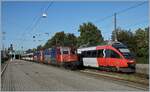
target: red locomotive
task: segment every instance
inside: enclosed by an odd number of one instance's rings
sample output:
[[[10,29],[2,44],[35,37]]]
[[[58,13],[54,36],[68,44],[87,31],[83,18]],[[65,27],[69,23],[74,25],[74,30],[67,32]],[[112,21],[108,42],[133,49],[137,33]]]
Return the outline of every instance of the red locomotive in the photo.
[[[45,50],[37,51],[34,55],[33,57],[35,57],[34,60],[35,61],[43,63],[55,65],[60,66],[65,66],[63,67],[73,69],[77,68],[78,65],[79,67],[80,61],[79,63],[78,58],[75,51],[69,47],[53,47],[55,48],[50,48]]]

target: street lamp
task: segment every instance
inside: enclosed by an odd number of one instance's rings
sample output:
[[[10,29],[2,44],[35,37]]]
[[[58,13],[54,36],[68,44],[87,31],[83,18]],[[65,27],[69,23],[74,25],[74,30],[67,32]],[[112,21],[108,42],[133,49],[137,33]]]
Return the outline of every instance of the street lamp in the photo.
[[[44,12],[42,15],[43,18],[46,18],[47,16],[46,12],[45,14]]]

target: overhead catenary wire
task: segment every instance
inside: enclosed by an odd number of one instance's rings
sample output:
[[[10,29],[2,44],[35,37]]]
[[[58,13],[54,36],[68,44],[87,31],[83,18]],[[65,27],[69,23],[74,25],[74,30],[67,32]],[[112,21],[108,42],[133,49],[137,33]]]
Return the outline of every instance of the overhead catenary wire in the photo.
[[[27,27],[23,33],[22,33],[21,37],[26,36],[24,35],[29,34],[33,31],[34,31],[35,28],[39,22],[42,17],[41,13],[42,15],[42,13],[46,13],[51,6],[52,6],[53,2],[50,2],[47,7],[43,9],[40,13],[40,15],[35,16],[33,19],[33,20],[29,26],[27,26]],[[21,40],[22,43],[26,38],[24,38],[22,42]]]
[[[130,7],[124,9],[117,12],[114,12],[114,14],[107,16],[99,20],[95,21],[96,22],[100,21],[101,22],[114,16],[114,29],[115,31],[117,27],[116,24],[116,20],[117,22],[116,17],[117,15],[121,14],[130,10],[138,7],[143,5],[147,3],[148,2],[144,2],[137,4]],[[116,42],[117,41],[117,37],[115,37]],[[116,34],[115,36],[117,36]],[[137,26],[137,23],[136,24]],[[135,24],[134,25],[135,27]]]
[[[143,2],[138,4],[137,4],[133,6],[126,8],[115,13],[117,14],[117,15],[125,12],[140,6],[146,3],[147,2]],[[99,20],[98,20],[94,22],[99,22],[100,21],[101,22],[114,16],[114,14],[107,16]],[[38,21],[36,21],[31,29],[31,31],[33,31],[39,22],[41,17],[38,19],[36,20]],[[46,7],[48,8],[45,8],[44,13],[47,13],[48,9],[52,6],[53,2],[49,3],[50,4]]]
[[[112,14],[102,18],[95,21],[92,21],[96,23],[96,22],[100,22],[99,23],[108,19],[115,16],[113,15],[116,13],[116,15],[123,13],[135,8],[143,5],[147,3],[145,0],[144,2],[140,3],[134,5],[124,9],[114,13],[114,14]],[[73,30],[77,30],[75,29],[77,28],[73,29]]]
[[[144,1],[144,2],[134,5],[130,7],[124,9],[114,13],[116,13],[116,15],[123,13],[127,11],[135,8],[147,3],[147,2]],[[109,15],[99,20],[95,21],[96,22],[100,21],[101,22],[105,20],[114,16],[114,14],[110,14],[112,15]],[[51,2],[45,10],[45,13],[48,9],[52,4]]]
[[[29,32],[34,31],[34,29],[37,25],[42,17],[43,16],[40,16],[44,13],[47,13],[48,9],[52,6],[53,2],[50,2],[48,6],[47,5],[46,9],[42,9],[44,10],[40,13],[41,15],[39,16],[38,17],[34,24],[30,30],[31,31]]]
[[[49,3],[48,7],[46,8],[44,12],[47,13],[48,9],[51,7],[54,2],[50,2],[52,3]]]
[[[124,9],[114,13],[116,13],[116,15],[117,15],[125,12],[135,8],[143,5],[147,3],[145,0],[144,2],[134,5],[130,7]],[[112,15],[109,15],[101,19],[96,20],[95,22],[99,22],[99,23],[114,16],[114,14],[110,14]]]
[[[39,16],[39,17],[35,23],[36,24],[32,27],[30,32],[34,31],[34,30],[39,22],[40,20],[43,16]],[[47,13],[48,9],[52,6],[53,2],[50,2],[48,6],[47,5],[46,10],[45,8],[42,12],[43,15],[43,13]]]
[[[140,21],[133,24],[122,26],[123,27],[132,27],[130,26],[134,27],[133,26],[141,25],[138,23],[148,23],[148,20],[142,20],[144,21]]]
[[[119,11],[115,13],[119,14],[123,13],[129,10],[133,9],[142,5],[146,4],[147,2],[144,1],[144,2],[137,4],[133,6],[127,8]]]

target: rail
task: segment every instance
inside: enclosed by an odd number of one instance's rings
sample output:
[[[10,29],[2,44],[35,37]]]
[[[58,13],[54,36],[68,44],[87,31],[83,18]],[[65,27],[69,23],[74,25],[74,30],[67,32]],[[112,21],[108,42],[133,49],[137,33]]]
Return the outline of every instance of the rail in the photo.
[[[4,67],[1,72],[1,78],[4,73],[10,61],[8,61]]]
[[[108,74],[102,74],[104,73],[89,71],[92,69],[88,69],[86,70],[80,70],[79,72],[92,75],[95,76],[100,76],[104,78],[108,78],[112,80],[116,80],[114,81],[118,82],[116,81],[120,82],[118,81],[123,82],[127,85],[125,86],[127,86],[131,87],[142,90],[147,90],[149,86],[148,85],[150,84],[141,84],[138,82],[133,81],[124,79],[125,78],[121,78],[117,76],[112,76]]]

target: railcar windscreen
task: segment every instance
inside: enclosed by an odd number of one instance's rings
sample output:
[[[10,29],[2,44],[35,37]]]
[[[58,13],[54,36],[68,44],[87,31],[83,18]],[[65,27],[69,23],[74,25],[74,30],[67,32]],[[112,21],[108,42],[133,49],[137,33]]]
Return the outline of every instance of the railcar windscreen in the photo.
[[[116,44],[118,45],[114,44],[113,47],[120,51],[125,58],[128,59],[133,59],[134,57],[134,56],[126,46],[122,44]]]

